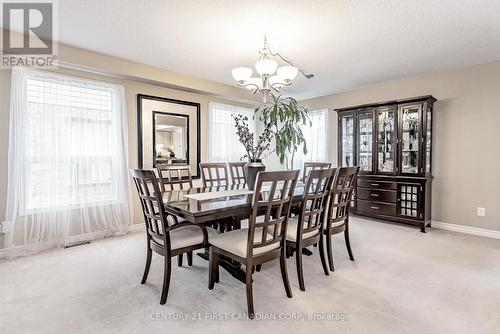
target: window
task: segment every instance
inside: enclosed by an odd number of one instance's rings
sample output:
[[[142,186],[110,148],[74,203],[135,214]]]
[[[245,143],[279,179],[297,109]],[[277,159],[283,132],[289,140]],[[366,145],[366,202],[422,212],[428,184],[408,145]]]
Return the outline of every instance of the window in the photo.
[[[79,240],[90,240],[100,236],[126,232],[131,220],[128,168],[128,132],[123,86],[24,68],[13,68],[11,76],[11,90],[9,135],[8,188],[6,220],[13,223],[6,239],[6,245],[11,257],[21,255],[25,246],[27,250],[37,251],[57,245],[66,245],[70,238],[78,235]]]
[[[310,112],[311,128],[308,124],[301,127],[306,143],[308,151],[307,155],[303,155],[302,145],[295,154],[293,162],[293,169],[303,169],[304,162],[327,162],[328,160],[327,144],[328,140],[327,134],[328,120],[328,109],[322,109],[320,110],[315,110]]]
[[[209,117],[208,136],[209,140],[208,155],[208,160],[214,162],[229,162],[240,161],[246,152],[243,145],[240,142],[236,133],[235,124],[231,114],[242,114],[248,116],[248,121],[250,129],[255,135],[255,121],[253,118],[254,113],[252,109],[245,108],[229,105],[214,103],[209,103]]]
[[[116,154],[123,154],[117,135],[122,131],[119,120],[123,110],[118,108],[121,92],[113,85],[64,76],[58,76],[36,71],[27,71],[25,83],[26,87],[26,109],[24,113],[25,129],[23,159],[25,163],[24,173],[24,192],[23,211],[27,212],[114,201],[118,200],[118,184],[119,180],[117,170],[122,163]]]

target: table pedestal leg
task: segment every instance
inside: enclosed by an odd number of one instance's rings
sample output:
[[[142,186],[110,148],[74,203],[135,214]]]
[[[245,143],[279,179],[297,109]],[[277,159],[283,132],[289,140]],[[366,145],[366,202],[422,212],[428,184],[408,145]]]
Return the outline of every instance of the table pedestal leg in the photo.
[[[243,283],[246,283],[246,276],[245,272],[242,268],[241,264],[226,257],[221,255],[219,261],[219,263],[220,267],[224,268],[227,272],[235,278]],[[200,257],[206,260],[207,261],[209,261],[209,254],[207,248],[204,252],[198,253],[196,254]]]
[[[302,250],[302,254],[308,256],[314,255],[313,254],[313,252],[306,248],[303,248]]]

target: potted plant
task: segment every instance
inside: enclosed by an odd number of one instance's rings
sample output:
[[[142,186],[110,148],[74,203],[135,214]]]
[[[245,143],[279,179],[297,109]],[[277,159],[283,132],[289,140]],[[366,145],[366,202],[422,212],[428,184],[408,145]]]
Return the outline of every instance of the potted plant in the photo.
[[[262,158],[264,158],[266,151],[268,151],[270,147],[271,141],[273,135],[269,127],[265,127],[263,133],[259,136],[256,146],[254,143],[254,135],[250,130],[248,124],[248,117],[240,114],[232,115],[235,122],[236,133],[240,141],[244,146],[247,153],[241,159],[247,158],[248,162],[244,167],[244,169],[247,185],[250,190],[254,189],[256,179],[258,172],[265,170],[265,166],[262,162]]]
[[[299,148],[303,144],[303,153],[307,155],[307,149],[306,142],[301,129],[301,125],[307,125],[311,126],[311,122],[309,118],[309,110],[305,107],[299,106],[297,100],[291,97],[283,97],[270,94],[272,98],[271,103],[260,105],[254,112],[260,113],[259,118],[263,123],[266,129],[270,129],[275,139],[275,151],[279,158],[281,164],[286,166],[287,169],[293,169],[293,161],[295,153]]]

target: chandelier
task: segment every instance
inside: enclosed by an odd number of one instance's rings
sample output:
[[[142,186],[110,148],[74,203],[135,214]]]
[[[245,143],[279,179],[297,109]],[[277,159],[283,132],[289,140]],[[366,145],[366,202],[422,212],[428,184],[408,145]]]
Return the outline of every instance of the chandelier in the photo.
[[[289,61],[276,52],[272,52],[266,37],[264,37],[264,46],[259,52],[259,59],[255,64],[255,68],[259,76],[252,77],[253,71],[250,67],[237,67],[232,70],[232,76],[237,81],[237,85],[251,90],[253,95],[258,92],[262,94],[264,102],[267,102],[267,98],[270,92],[273,91],[280,92],[283,87],[291,85],[293,80],[295,79],[299,71],[303,74],[305,78],[310,79],[315,75],[311,74],[306,74],[303,70],[296,67]],[[278,68],[278,63],[270,57],[277,57],[289,64]]]

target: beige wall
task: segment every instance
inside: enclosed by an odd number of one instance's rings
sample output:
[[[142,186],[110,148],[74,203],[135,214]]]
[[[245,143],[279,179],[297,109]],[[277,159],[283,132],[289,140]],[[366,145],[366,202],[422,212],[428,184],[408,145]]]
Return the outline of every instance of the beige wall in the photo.
[[[435,105],[435,123],[433,159],[434,188],[433,197],[433,220],[500,231],[500,175],[498,171],[500,163],[500,132],[497,128],[500,123],[500,62],[456,70],[418,76],[382,83],[357,90],[301,101],[312,109],[330,108],[330,156],[336,162],[336,117],[332,108],[428,94],[434,95],[438,100]],[[60,45],[59,57],[63,63],[87,70],[86,71],[64,68],[56,70],[62,73],[120,84],[125,87],[129,131],[130,167],[137,167],[137,143],[136,96],[139,93],[201,103],[201,146],[202,161],[206,159],[207,131],[206,133],[208,103],[212,101],[239,105],[247,107],[259,100],[259,96],[251,96],[245,91],[237,88],[187,76],[118,58],[68,46]],[[0,220],[4,221],[7,184],[8,127],[10,83],[10,70],[0,70]],[[140,207],[134,195],[134,223],[141,223]],[[477,206],[486,207],[486,217],[476,217]],[[4,243],[0,235],[0,249]]]
[[[330,154],[336,164],[337,150],[337,119],[333,109],[361,104],[430,94],[437,98],[435,105],[433,143],[433,193],[432,208],[434,221],[482,228],[500,231],[500,129],[500,61],[466,68],[437,73],[422,75],[386,82],[355,90],[302,101],[302,103],[312,108],[330,107]],[[486,217],[476,217],[476,207],[486,207]]]
[[[129,159],[131,168],[138,166],[137,141],[137,115],[136,100],[137,94],[151,95],[200,103],[201,107],[201,160],[205,161],[207,153],[207,138],[208,106],[209,102],[216,102],[236,105],[244,107],[254,107],[250,104],[242,102],[244,97],[251,97],[248,93],[239,88],[224,85],[181,75],[144,65],[101,54],[62,45],[60,49],[60,58],[73,64],[77,62],[87,69],[86,71],[64,68],[58,68],[55,72],[119,84],[125,86],[129,134]],[[9,116],[10,70],[0,70],[0,221],[5,220],[5,212],[7,188],[7,171]],[[134,223],[142,223],[142,215],[137,196],[133,196]],[[106,75],[87,72],[89,68],[96,72],[106,72]],[[169,88],[172,82],[180,86],[175,89]],[[0,234],[0,248],[2,248],[4,235]],[[134,188],[131,195],[135,195]]]

